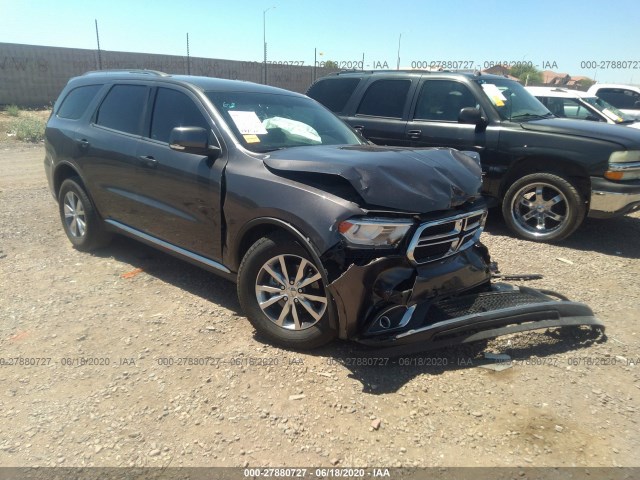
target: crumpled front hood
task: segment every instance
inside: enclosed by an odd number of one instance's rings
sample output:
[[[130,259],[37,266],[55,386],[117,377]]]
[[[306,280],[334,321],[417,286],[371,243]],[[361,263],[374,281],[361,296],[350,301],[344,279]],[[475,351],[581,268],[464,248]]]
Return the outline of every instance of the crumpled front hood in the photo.
[[[613,142],[628,148],[636,148],[640,147],[640,133],[635,129],[626,129],[616,125],[590,121],[559,118],[546,119],[524,122],[520,125],[526,130],[586,137]]]
[[[452,149],[418,149],[364,145],[349,146],[319,146],[290,148],[270,153],[264,159],[265,165],[274,171],[314,173],[340,176],[348,181],[366,202],[370,205],[405,211],[424,213],[449,209],[479,197],[481,185],[481,168],[472,157]]]

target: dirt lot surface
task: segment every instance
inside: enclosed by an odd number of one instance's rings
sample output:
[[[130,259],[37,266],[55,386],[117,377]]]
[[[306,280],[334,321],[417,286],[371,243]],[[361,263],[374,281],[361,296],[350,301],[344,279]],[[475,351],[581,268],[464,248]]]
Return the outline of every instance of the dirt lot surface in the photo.
[[[48,190],[42,164],[44,147],[4,142],[0,147],[0,466],[512,466],[639,466],[640,334],[640,214],[607,221],[590,220],[570,239],[560,246],[541,245],[509,237],[501,220],[491,219],[483,238],[504,273],[539,273],[546,276],[527,285],[560,291],[575,300],[588,303],[607,325],[607,341],[598,341],[584,335],[543,332],[514,335],[491,341],[484,352],[505,353],[514,358],[511,368],[499,371],[478,367],[481,354],[467,347],[379,361],[378,365],[362,365],[362,347],[340,341],[311,354],[280,350],[261,341],[240,312],[234,284],[133,241],[117,237],[111,246],[91,255],[74,250],[63,233],[55,203]]]

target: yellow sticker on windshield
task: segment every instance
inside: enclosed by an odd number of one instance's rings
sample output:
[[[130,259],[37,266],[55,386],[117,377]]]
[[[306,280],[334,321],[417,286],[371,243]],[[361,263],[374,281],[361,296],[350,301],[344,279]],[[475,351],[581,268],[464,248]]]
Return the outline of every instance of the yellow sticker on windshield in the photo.
[[[242,136],[247,143],[259,143],[260,141],[259,137],[257,135],[251,134],[246,134]]]

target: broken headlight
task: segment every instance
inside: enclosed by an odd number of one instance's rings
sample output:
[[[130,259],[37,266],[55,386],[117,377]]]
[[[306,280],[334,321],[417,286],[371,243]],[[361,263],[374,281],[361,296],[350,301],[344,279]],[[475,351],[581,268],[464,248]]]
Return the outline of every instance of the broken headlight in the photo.
[[[413,225],[412,221],[404,219],[355,217],[338,223],[338,231],[349,243],[355,246],[362,247],[392,248],[397,246],[402,240]]]

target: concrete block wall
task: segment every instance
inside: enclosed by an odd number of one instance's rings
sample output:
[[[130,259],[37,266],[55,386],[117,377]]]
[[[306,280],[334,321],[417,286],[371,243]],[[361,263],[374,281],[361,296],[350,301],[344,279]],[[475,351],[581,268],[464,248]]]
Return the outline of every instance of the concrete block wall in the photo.
[[[4,43],[0,43],[0,105],[14,104],[27,107],[34,107],[52,104],[69,79],[91,70],[99,70],[98,50],[79,49]],[[186,56],[182,56],[106,51],[101,51],[100,56],[102,69],[151,69],[173,74],[187,74],[188,68]],[[190,74],[213,77],[244,80],[261,83],[264,65],[260,62],[238,61],[190,57]],[[312,66],[289,66],[268,64],[268,84],[298,92],[304,93],[312,82],[314,73]],[[334,71],[326,68],[316,68],[316,78]]]

